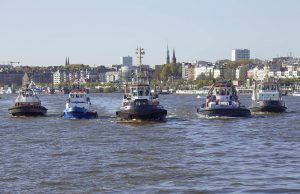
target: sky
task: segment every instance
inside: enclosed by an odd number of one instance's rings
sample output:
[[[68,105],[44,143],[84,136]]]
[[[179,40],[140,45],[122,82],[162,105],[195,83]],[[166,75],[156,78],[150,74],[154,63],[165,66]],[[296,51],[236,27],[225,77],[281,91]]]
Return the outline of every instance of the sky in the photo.
[[[166,0],[21,0],[0,0],[0,65],[9,61],[20,61],[24,65],[64,65],[66,56],[70,58],[70,63],[108,66],[120,63],[120,57],[129,55],[134,57],[136,63],[135,49],[139,46],[145,48],[144,64],[156,65],[166,63],[166,48],[168,43],[172,56],[172,49],[175,48],[177,61],[182,62],[188,62],[198,60],[202,60],[214,62],[219,59],[231,59],[231,49],[240,48],[246,48],[251,50],[251,58],[269,59],[280,56],[287,56],[290,52],[295,57],[300,57],[300,0]]]

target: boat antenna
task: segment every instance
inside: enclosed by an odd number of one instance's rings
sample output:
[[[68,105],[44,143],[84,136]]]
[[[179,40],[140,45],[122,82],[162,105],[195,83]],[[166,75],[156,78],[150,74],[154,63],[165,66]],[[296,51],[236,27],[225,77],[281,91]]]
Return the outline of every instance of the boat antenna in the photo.
[[[137,74],[139,74],[137,78],[139,83],[140,80],[139,77],[141,77],[142,71],[142,59],[144,54],[145,56],[145,52],[144,48],[138,47],[136,50],[137,57],[139,61],[139,65],[138,63],[139,69],[139,73]]]
[[[142,63],[142,59],[144,54],[145,56],[145,52],[144,48],[140,48],[142,47],[136,49],[137,58],[139,59],[139,65],[141,69]]]

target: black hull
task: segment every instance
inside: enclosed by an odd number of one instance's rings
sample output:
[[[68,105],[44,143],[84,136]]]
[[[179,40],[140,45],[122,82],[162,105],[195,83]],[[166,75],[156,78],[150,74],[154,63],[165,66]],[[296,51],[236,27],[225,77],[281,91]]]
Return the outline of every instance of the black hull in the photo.
[[[262,102],[254,104],[251,108],[251,111],[254,112],[270,112],[279,113],[284,112],[286,111],[286,107],[284,105],[281,101],[262,101]]]
[[[116,112],[117,119],[118,118],[122,120],[133,120],[152,121],[157,121],[161,122],[165,121],[166,116],[167,114],[167,110],[160,108],[156,106],[142,106],[138,107],[134,107],[130,109],[126,110],[121,110]]]
[[[12,116],[44,116],[46,114],[47,110],[45,107],[41,106],[23,105],[19,106],[14,106],[8,109],[10,112]]]
[[[249,109],[243,108],[221,108],[217,109],[199,109],[196,111],[200,114],[211,117],[217,116],[215,117],[251,117],[251,113]]]

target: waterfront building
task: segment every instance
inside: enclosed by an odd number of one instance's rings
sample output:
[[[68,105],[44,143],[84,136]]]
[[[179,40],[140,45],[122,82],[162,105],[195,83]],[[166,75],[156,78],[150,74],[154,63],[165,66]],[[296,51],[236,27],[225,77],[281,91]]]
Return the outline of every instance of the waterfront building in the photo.
[[[250,59],[250,50],[248,49],[235,49],[233,50],[232,51],[232,61],[248,60]]]
[[[130,70],[128,66],[122,66],[120,70],[120,81],[124,82],[128,82],[130,80],[131,68]]]
[[[5,72],[0,72],[0,84],[3,85],[11,85],[13,84],[17,86],[21,86],[22,84],[22,78],[24,73],[21,71],[3,71]]]
[[[119,81],[120,75],[119,71],[109,71],[105,73],[106,82],[114,82]]]
[[[2,64],[4,65],[0,65],[0,72],[10,71],[14,69],[13,65],[9,64]]]
[[[57,71],[53,73],[53,84],[56,86],[58,86],[70,81],[71,80],[70,77],[70,73],[66,71],[62,70],[57,70]],[[72,79],[72,76],[71,77]]]
[[[181,63],[182,65],[182,79],[187,80],[188,80],[190,71],[188,70],[192,69],[192,63],[183,62]]]
[[[38,83],[42,83],[49,84],[53,82],[53,81],[52,73],[50,72],[40,72],[36,71],[38,72],[34,72],[30,74],[30,77],[33,82]]]

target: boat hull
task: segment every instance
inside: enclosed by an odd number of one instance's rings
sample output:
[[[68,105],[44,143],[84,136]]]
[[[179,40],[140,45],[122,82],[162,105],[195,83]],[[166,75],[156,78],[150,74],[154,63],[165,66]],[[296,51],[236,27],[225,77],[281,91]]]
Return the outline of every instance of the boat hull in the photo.
[[[132,120],[157,121],[161,122],[165,121],[167,113],[167,109],[166,111],[165,109],[155,106],[148,105],[150,106],[145,106],[133,107],[129,109],[126,109],[118,111],[116,113],[117,118],[121,119],[122,120]]]
[[[251,111],[254,112],[273,112],[278,113],[287,111],[286,110],[286,108],[284,104],[280,101],[268,100],[270,101],[261,101],[257,103],[254,102],[251,108]]]
[[[84,108],[76,107],[72,107],[74,108],[69,108],[64,110],[63,115],[64,118],[71,119],[93,119],[98,117],[98,115],[96,111],[91,111],[87,110]]]
[[[197,111],[199,114],[211,117],[215,116],[220,117],[251,117],[251,113],[249,109],[243,108],[215,108],[211,109],[205,108],[199,108],[201,109],[197,109]]]
[[[47,110],[48,109],[43,106],[24,105],[20,105],[18,106],[14,106],[8,109],[10,112],[12,116],[44,116],[46,114]]]

